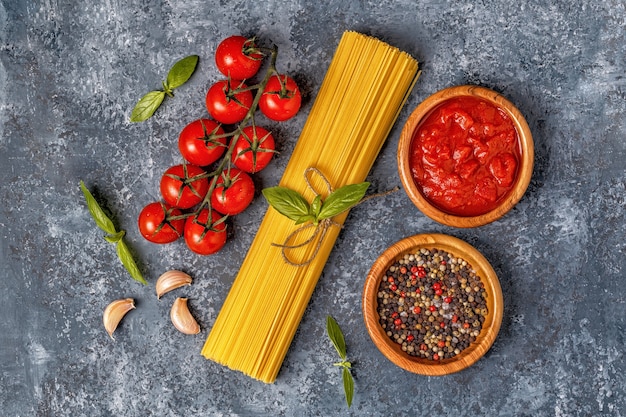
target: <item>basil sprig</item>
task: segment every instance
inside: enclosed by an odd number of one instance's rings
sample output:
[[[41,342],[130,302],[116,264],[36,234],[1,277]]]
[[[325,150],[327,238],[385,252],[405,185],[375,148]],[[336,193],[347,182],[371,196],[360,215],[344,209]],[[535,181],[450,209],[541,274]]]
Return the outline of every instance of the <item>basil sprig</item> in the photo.
[[[326,325],[328,335],[332,343],[340,357],[342,361],[332,364],[335,366],[342,368],[342,376],[345,396],[348,407],[351,407],[354,391],[354,381],[350,371],[351,367],[351,363],[347,359],[347,354],[345,340],[342,332],[338,324],[334,318],[331,315],[327,316]]]
[[[301,194],[289,188],[280,186],[272,187],[264,189],[262,193],[270,205],[281,214],[296,222],[296,224],[300,224],[310,221],[316,226],[322,220],[329,219],[342,213],[359,203],[364,196],[366,191],[370,184],[369,181],[357,184],[352,184],[341,187],[329,194],[325,201],[322,201],[320,195],[316,196],[312,203],[309,204]]]
[[[143,277],[128,247],[123,240],[125,234],[124,230],[117,231],[111,219],[106,214],[86,187],[81,179],[80,187],[85,197],[88,208],[97,226],[107,234],[104,239],[116,245],[116,252],[121,262],[133,279],[143,284],[147,284],[147,282]]]
[[[199,57],[198,55],[190,55],[176,62],[172,67],[168,73],[166,80],[162,82],[163,89],[152,91],[144,95],[136,104],[132,111],[130,119],[131,122],[139,122],[144,121],[151,117],[154,113],[161,105],[166,95],[173,97],[173,90],[181,86],[188,81],[195,70]]]

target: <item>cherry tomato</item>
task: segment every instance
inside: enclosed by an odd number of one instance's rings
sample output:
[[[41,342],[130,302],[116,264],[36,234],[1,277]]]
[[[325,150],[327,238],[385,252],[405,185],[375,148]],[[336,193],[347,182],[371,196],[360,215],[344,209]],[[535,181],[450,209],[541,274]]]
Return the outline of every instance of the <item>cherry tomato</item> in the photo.
[[[201,255],[207,255],[212,254],[220,250],[226,242],[227,236],[226,225],[222,220],[222,215],[216,211],[211,211],[211,220],[209,223],[209,209],[203,208],[198,215],[187,218],[184,228],[184,236],[187,246],[194,252]]]
[[[238,169],[232,168],[229,173],[227,169],[218,177],[215,188],[211,196],[211,204],[213,208],[221,213],[232,215],[238,214],[245,210],[253,200],[255,188],[252,178],[244,172]]]
[[[230,36],[222,41],[218,46],[215,53],[215,59],[216,65],[220,72],[231,79],[247,79],[253,77],[258,71],[262,63],[263,55],[256,46],[254,38],[248,39],[242,36]]]
[[[165,202],[174,207],[185,209],[193,207],[202,201],[208,192],[209,184],[208,178],[195,178],[206,173],[203,169],[195,165],[189,164],[183,164],[169,167],[161,178],[160,185],[161,193]]]
[[[218,160],[226,150],[226,137],[217,138],[211,137],[214,135],[220,135],[224,134],[224,130],[215,122],[209,119],[198,119],[185,126],[179,135],[178,146],[181,153],[184,158],[191,163],[200,166],[207,166]]]
[[[271,120],[278,121],[284,121],[289,119],[295,115],[300,108],[301,102],[301,93],[295,81],[286,75],[273,75],[268,81],[259,102],[259,107],[262,113]]]
[[[231,158],[236,167],[248,173],[255,173],[265,168],[269,163],[275,151],[275,142],[271,133],[262,127],[254,126],[248,126],[243,129],[242,133],[233,139],[236,141]]]
[[[209,89],[206,96],[206,106],[208,111],[212,118],[223,124],[234,124],[242,121],[245,117],[253,102],[253,96],[250,90],[239,91],[248,87],[242,81],[234,80],[221,80],[212,85]]]
[[[140,213],[138,219],[138,227],[141,234],[145,239],[151,242],[161,244],[173,242],[179,238],[183,234],[185,223],[185,219],[171,220],[170,217],[174,216],[178,216],[182,214],[180,210],[162,202],[153,202],[144,207]]]

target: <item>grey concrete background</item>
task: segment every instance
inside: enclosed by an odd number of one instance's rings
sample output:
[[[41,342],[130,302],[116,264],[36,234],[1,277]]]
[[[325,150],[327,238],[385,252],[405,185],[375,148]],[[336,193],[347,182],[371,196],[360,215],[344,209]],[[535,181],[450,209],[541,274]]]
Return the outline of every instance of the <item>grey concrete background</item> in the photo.
[[[624,344],[625,297],[626,91],[626,11],[623,1],[333,1],[329,2],[109,0],[98,2],[0,0],[0,333],[0,416],[267,416],[396,415],[467,416],[626,416]],[[183,242],[161,247],[143,241],[134,225],[141,207],[158,197],[158,178],[167,167],[179,161],[175,140],[185,123],[206,114],[203,102],[208,85],[219,78],[211,57],[219,41],[230,34],[258,35],[262,42],[279,46],[278,67],[298,79],[306,98],[301,113],[290,122],[267,124],[275,130],[281,154],[255,180],[260,188],[278,182],[343,30],[356,30],[375,36],[413,54],[422,64],[423,73],[369,176],[377,191],[400,184],[394,159],[401,126],[417,103],[441,88],[468,83],[494,88],[515,103],[526,117],[536,140],[536,163],[531,185],[521,202],[503,219],[487,226],[465,230],[443,227],[420,214],[403,191],[353,210],[326,266],[276,382],[268,386],[206,360],[199,353],[267,206],[261,197],[233,222],[230,242],[217,256],[199,257],[186,250]],[[503,327],[492,349],[476,364],[463,372],[443,377],[425,377],[404,372],[387,361],[371,343],[362,321],[360,299],[365,276],[376,257],[392,242],[419,232],[444,232],[471,242],[490,260],[501,280],[505,303]],[[150,286],[143,287],[130,279],[88,214],[78,184],[82,178],[124,230]],[[142,94],[158,87],[173,61],[193,53],[201,56],[197,73],[149,122],[129,124],[130,109]],[[349,356],[354,361],[355,393],[353,408],[346,410],[339,371],[331,365],[336,355],[324,332],[325,315],[333,314],[345,331]],[[169,306],[176,295],[186,295],[203,331],[197,336],[180,335],[169,323]],[[134,296],[138,308],[126,317],[112,342],[102,328],[101,315],[109,300]],[[157,276],[169,269],[184,269],[196,279],[194,285],[157,301],[153,291]]]

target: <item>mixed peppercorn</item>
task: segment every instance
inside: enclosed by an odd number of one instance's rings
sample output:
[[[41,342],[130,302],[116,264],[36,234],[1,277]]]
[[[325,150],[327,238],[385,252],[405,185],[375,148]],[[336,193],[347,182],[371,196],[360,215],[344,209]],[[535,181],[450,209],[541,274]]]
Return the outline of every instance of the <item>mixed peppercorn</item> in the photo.
[[[454,357],[469,346],[479,335],[488,312],[484,285],[470,264],[465,260],[440,249],[421,249],[413,254],[406,254],[388,269],[380,284],[377,296],[380,324],[390,338],[401,346],[402,350],[410,355],[436,361]]]

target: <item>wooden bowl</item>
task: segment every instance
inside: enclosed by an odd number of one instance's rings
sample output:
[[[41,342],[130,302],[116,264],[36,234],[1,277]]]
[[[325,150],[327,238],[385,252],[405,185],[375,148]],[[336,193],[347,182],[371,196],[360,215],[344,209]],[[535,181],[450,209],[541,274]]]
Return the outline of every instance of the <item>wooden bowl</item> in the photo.
[[[523,196],[529,184],[532,175],[534,159],[534,148],[532,136],[529,127],[520,111],[509,101],[497,92],[483,87],[464,85],[444,89],[432,95],[422,102],[413,112],[408,119],[401,133],[397,155],[399,174],[405,190],[412,201],[425,215],[438,222],[446,225],[463,228],[475,227],[487,224],[500,218],[510,210]],[[512,120],[517,132],[520,145],[520,157],[517,177],[511,190],[500,201],[498,206],[483,214],[474,216],[462,216],[451,214],[440,209],[431,203],[422,193],[412,177],[409,161],[411,144],[415,133],[421,121],[436,107],[447,100],[461,96],[472,96],[483,99],[504,110]]]
[[[467,243],[457,238],[442,234],[419,234],[404,239],[390,246],[374,263],[366,279],[362,299],[362,306],[365,324],[372,340],[383,355],[402,369],[418,374],[430,376],[439,376],[461,371],[478,361],[489,349],[495,340],[501,325],[503,314],[503,301],[501,289],[498,279],[492,267],[479,251]],[[488,312],[479,335],[476,340],[454,357],[438,361],[412,356],[401,350],[401,346],[389,338],[379,322],[377,295],[382,277],[386,275],[388,268],[408,253],[414,253],[421,248],[432,249],[440,249],[465,260],[473,267],[485,287]]]

